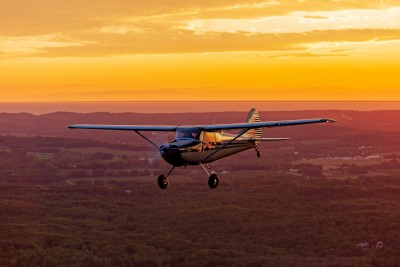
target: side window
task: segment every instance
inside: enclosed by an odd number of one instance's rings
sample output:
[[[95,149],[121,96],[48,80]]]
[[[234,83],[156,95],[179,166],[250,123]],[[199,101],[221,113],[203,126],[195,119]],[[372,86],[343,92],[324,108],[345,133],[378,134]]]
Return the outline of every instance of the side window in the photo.
[[[203,142],[208,143],[220,144],[222,141],[222,136],[220,132],[204,132]]]
[[[199,139],[199,135],[198,132],[193,131],[192,133],[191,131],[191,138],[199,140],[197,139]]]
[[[198,140],[200,139],[202,130],[199,128],[193,127],[195,128],[182,128],[178,129],[176,133],[176,137],[177,139],[184,138],[188,138]]]

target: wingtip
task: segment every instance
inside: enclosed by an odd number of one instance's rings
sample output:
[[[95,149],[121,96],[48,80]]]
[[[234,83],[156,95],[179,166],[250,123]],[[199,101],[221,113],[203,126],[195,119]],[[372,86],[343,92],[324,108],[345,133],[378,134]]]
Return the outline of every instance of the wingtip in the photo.
[[[335,123],[338,121],[334,119],[331,119],[327,118],[329,119],[324,119],[325,122],[330,123]]]

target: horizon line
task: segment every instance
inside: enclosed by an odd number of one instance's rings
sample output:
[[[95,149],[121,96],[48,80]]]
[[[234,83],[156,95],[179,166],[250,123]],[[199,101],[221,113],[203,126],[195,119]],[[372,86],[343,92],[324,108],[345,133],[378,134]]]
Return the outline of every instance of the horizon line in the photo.
[[[400,101],[330,101],[321,101],[312,100],[306,101],[294,100],[279,100],[267,101],[263,100],[251,101],[218,101],[214,100],[212,101],[52,101],[30,102],[0,102],[0,112],[4,113],[20,113],[43,114],[58,112],[93,113],[99,112],[120,113],[132,112],[133,113],[185,113],[190,112],[194,113],[209,112],[218,112],[247,111],[252,108],[256,108],[261,111],[273,111],[328,110],[348,110],[361,111],[384,110],[400,110]]]
[[[241,103],[248,102],[383,102],[381,103],[390,102],[400,102],[400,100],[126,100],[128,101],[123,100],[119,100],[115,101],[111,100],[106,100],[102,101],[0,101],[0,104],[17,104],[21,103],[25,104],[46,103],[164,103],[175,102],[182,103],[195,102],[199,103],[220,102],[224,102],[228,103],[237,102],[243,102]]]

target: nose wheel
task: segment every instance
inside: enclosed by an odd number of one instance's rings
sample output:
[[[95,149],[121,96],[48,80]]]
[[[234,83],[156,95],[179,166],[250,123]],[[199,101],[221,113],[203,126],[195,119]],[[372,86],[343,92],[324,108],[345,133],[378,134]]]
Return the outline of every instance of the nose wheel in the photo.
[[[218,175],[214,173],[209,176],[208,184],[211,189],[213,189],[217,188],[217,187],[219,183],[219,177]]]
[[[165,189],[167,188],[169,184],[169,180],[168,177],[172,172],[175,168],[175,167],[174,165],[167,175],[161,175],[159,176],[157,181],[159,186],[161,189]]]

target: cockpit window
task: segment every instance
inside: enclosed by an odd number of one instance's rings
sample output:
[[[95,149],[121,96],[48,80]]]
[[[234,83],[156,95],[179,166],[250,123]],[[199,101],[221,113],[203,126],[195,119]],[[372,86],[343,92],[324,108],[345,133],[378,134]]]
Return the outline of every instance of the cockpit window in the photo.
[[[202,129],[200,128],[195,127],[193,128],[178,128],[176,132],[176,137],[177,141],[179,139],[189,138],[192,139],[199,140]]]

